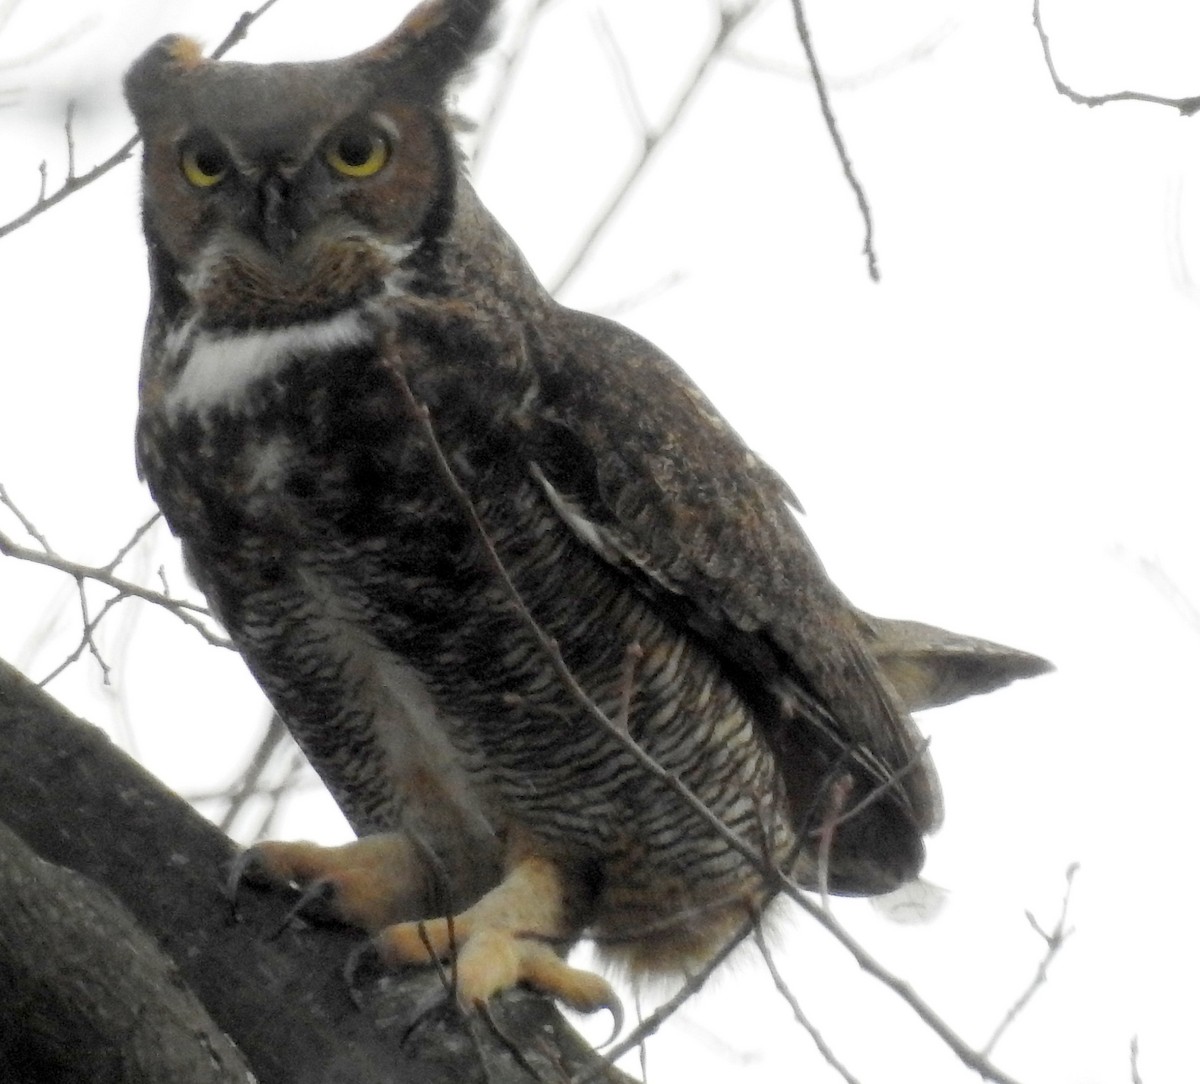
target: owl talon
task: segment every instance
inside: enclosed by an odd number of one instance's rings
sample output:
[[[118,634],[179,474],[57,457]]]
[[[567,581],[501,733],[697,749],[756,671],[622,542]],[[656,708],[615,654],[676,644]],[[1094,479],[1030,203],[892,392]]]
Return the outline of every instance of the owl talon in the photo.
[[[264,841],[247,849],[232,862],[226,884],[226,893],[236,914],[237,896],[243,883],[264,889],[299,890],[301,895],[273,936],[277,936],[298,916],[320,922],[348,924],[371,932],[383,928],[404,915],[421,912],[426,880],[414,857],[411,843],[403,834],[384,834],[364,837],[343,845],[327,847],[305,842]]]
[[[290,887],[290,882],[280,880],[271,872],[256,848],[251,847],[238,854],[230,864],[224,887],[224,894],[229,903],[231,915],[236,921],[238,917],[238,901],[242,885],[248,885],[255,888]]]
[[[614,992],[610,991],[611,998],[602,1004],[597,1006],[597,1010],[604,1009],[610,1013],[612,1018],[612,1027],[609,1037],[602,1043],[598,1045],[602,1048],[611,1045],[621,1033],[624,1027],[624,1011],[623,1004]]]
[[[377,978],[387,973],[373,938],[355,947],[348,956],[343,967],[343,979],[348,995],[358,1010],[362,1011],[364,1007],[362,988],[370,979]]]
[[[322,879],[304,885],[297,900],[287,912],[277,927],[266,936],[266,940],[275,940],[285,932],[297,918],[329,924],[344,924],[344,919],[338,914],[334,903],[337,891],[337,887],[332,880]]]

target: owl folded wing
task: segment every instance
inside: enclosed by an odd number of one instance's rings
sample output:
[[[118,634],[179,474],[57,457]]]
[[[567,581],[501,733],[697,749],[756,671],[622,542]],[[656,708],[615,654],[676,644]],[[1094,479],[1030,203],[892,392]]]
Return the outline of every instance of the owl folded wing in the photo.
[[[676,365],[636,334],[598,317],[562,310],[563,328],[554,328],[533,353],[546,359],[538,414],[531,428],[531,468],[556,510],[585,544],[627,573],[658,608],[674,614],[744,680],[778,699],[788,727],[853,765],[867,786],[891,781],[915,829],[929,831],[941,818],[937,782],[915,727],[882,678],[859,633],[858,613],[831,583],[796,519],[799,504],[787,484],[752,452]],[[555,350],[555,331],[570,350]]]

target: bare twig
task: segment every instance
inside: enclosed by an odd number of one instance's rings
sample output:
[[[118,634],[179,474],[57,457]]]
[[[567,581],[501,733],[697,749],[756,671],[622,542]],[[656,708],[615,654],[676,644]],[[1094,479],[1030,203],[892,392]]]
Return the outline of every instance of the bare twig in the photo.
[[[163,608],[197,631],[212,645],[229,648],[233,646],[228,639],[212,631],[200,618],[209,616],[209,611],[201,605],[146,588],[133,582],[116,576],[105,567],[87,566],[70,560],[51,552],[40,552],[18,544],[5,533],[0,531],[0,555],[55,569],[78,580],[92,580],[116,590],[119,596],[113,602],[125,597],[137,598]]]
[[[864,809],[876,802],[886,793],[894,790],[900,782],[920,765],[931,742],[931,738],[927,737],[921,741],[905,765],[891,772],[885,780],[876,786],[852,806],[837,814],[829,824],[830,828],[835,829],[858,816]],[[824,825],[811,833],[817,837],[827,829]]]
[[[41,687],[45,686],[81,657],[85,649],[89,650],[96,659],[101,669],[104,684],[109,684],[111,667],[107,664],[94,641],[93,635],[95,628],[116,602],[120,601],[120,595],[108,599],[94,619],[89,616],[89,608],[86,594],[82,581],[77,581],[77,589],[82,617],[82,632],[78,645],[58,665],[37,683]]]
[[[47,196],[45,162],[39,169],[41,180],[38,198],[28,209],[0,226],[0,239],[17,230],[79,190],[91,184],[129,158],[140,140],[137,135],[132,136],[107,158],[81,175],[75,173],[73,137],[71,131],[74,103],[68,105],[66,124],[68,144],[68,163],[66,176],[61,186]],[[221,57],[244,38],[250,26],[273,6],[278,0],[267,0],[255,10],[243,13],[223,40],[211,54],[214,59]]]
[[[644,139],[651,131],[653,126],[643,107],[636,88],[628,60],[609,22],[602,9],[597,9],[594,15],[594,21],[602,44],[609,55],[611,65],[616,75],[620,93],[632,120]]]
[[[604,1065],[612,1065],[633,1048],[640,1046],[662,1026],[674,1013],[702,987],[707,980],[752,931],[757,921],[757,917],[751,917],[739,928],[704,965],[702,969],[690,976],[675,994],[644,1019],[622,1040],[606,1050],[603,1065],[596,1066],[591,1072],[576,1080],[573,1084],[587,1084],[600,1076]]]
[[[212,51],[210,55],[211,59],[220,59],[245,38],[251,26],[274,6],[277,0],[265,0],[260,6],[251,11],[242,13],[235,22],[233,26],[223,39]]]
[[[1200,609],[1171,575],[1161,562],[1155,559],[1137,554],[1127,554],[1153,588],[1171,605],[1193,630],[1200,632]]]
[[[76,102],[72,99],[67,102],[65,113],[64,128],[67,156],[67,165],[66,176],[68,181],[75,177],[76,164],[75,159],[75,147],[73,127],[76,108]]]
[[[537,21],[552,0],[535,0],[526,10],[523,17],[514,34],[513,43],[503,59],[502,68],[489,104],[483,117],[476,126],[472,162],[473,168],[478,169],[485,155],[497,125],[497,121],[513,85],[516,70],[528,47]]]
[[[38,543],[47,554],[52,553],[52,549],[47,539],[15,503],[9,495],[4,485],[0,483],[0,503],[12,513],[26,532]]]
[[[13,71],[31,66],[71,44],[99,25],[101,21],[99,16],[93,15],[84,18],[44,41],[26,53],[0,60],[0,71]],[[16,7],[16,2],[0,8],[0,32],[4,28]]]
[[[94,621],[89,616],[89,607],[86,588],[83,581],[76,581],[81,613],[83,620],[82,641],[101,669],[103,684],[109,685],[111,678],[111,668],[104,658],[94,638],[94,632],[97,624],[103,617],[116,601],[115,597],[108,600]]]
[[[1181,98],[1171,98],[1135,91],[1123,91],[1093,96],[1085,95],[1078,92],[1060,78],[1052,59],[1049,39],[1042,22],[1040,8],[1040,0],[1034,0],[1033,11],[1033,22],[1039,36],[1046,66],[1057,92],[1077,104],[1093,107],[1117,101],[1137,101],[1161,105],[1176,109],[1183,116],[1191,116],[1200,110],[1200,96]]]
[[[663,121],[657,127],[649,127],[643,131],[641,152],[618,183],[609,199],[599,212],[560,272],[550,285],[551,292],[557,294],[574,278],[646,169],[667,136],[676,128],[688,106],[693,102],[700,87],[715,61],[722,56],[733,34],[757,8],[759,0],[751,0],[738,8],[723,8],[712,39],[685,82]]]
[[[1073,862],[1066,871],[1066,883],[1059,916],[1054,928],[1048,932],[1044,931],[1030,912],[1025,913],[1032,928],[1044,939],[1046,947],[1045,952],[1030,983],[1009,1009],[982,1050],[983,1054],[989,1056],[1003,1035],[1029,1003],[1038,990],[1046,981],[1049,966],[1073,931],[1066,926],[1073,880],[1079,865]]]
[[[959,26],[954,20],[947,20],[913,45],[862,72],[840,77],[825,75],[826,87],[838,91],[854,91],[873,84],[897,72],[931,57]],[[755,70],[770,73],[792,79],[813,80],[811,69],[731,48],[726,54],[729,59]]]
[[[857,1080],[836,1056],[823,1037],[806,1015],[778,969],[770,952],[760,924],[756,923],[754,930],[755,942],[766,965],[778,992],[789,1005],[797,1022],[809,1035],[819,1052],[829,1065],[849,1084],[860,1084]]]
[[[1129,1046],[1130,1066],[1130,1074],[1131,1084],[1143,1084],[1142,1078],[1140,1074],[1139,1063],[1139,1040],[1137,1034],[1131,1037]]]
[[[855,173],[831,107],[827,90],[815,53],[801,0],[791,0],[795,23],[812,75],[814,85],[826,127],[834,144],[845,177],[853,192],[864,223],[865,235],[862,249],[867,261],[869,275],[873,281],[879,281],[880,277],[876,253],[874,249],[872,214],[864,190]]]
[[[288,738],[287,729],[278,713],[273,711],[268,726],[239,780],[230,788],[228,805],[217,826],[227,833],[249,800],[261,792],[260,787],[261,780],[272,757]]]
[[[288,762],[282,780],[277,784],[261,793],[268,799],[268,806],[253,833],[253,838],[260,839],[269,837],[282,809],[283,799],[296,792],[296,782],[307,766],[307,762],[301,750],[292,744],[288,749]]]
[[[971,1048],[915,991],[911,985],[894,974],[877,961],[834,917],[809,898],[789,881],[785,887],[788,897],[798,904],[805,913],[823,926],[852,956],[861,969],[892,991],[913,1011],[964,1064],[984,1079],[1000,1084],[1016,1084],[1015,1079],[994,1066],[986,1055]]]
[[[105,570],[112,573],[124,559],[131,552],[147,533],[162,517],[162,513],[156,511],[139,527],[135,531],[127,542],[122,546],[109,564],[105,566]]]
[[[818,832],[817,873],[818,892],[823,908],[829,909],[828,877],[833,840],[854,781],[851,775],[844,773],[835,779],[829,789],[827,800],[827,809]]]

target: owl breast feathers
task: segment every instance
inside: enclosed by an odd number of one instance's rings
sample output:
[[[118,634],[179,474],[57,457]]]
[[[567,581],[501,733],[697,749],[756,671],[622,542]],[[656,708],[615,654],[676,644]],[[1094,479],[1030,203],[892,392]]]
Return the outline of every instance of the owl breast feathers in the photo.
[[[263,842],[245,854],[234,878],[320,885],[342,917],[369,930],[385,963],[419,962],[457,947],[460,997],[477,1003],[522,980],[586,1009],[615,1004],[604,980],[566,966],[561,955],[583,933],[631,967],[674,969],[708,957],[774,894],[775,872],[840,893],[883,893],[915,877],[941,813],[936,776],[908,710],[986,690],[1045,668],[1036,657],[919,625],[875,619],[852,607],[830,582],[797,523],[795,499],[670,360],[631,331],[552,300],[468,185],[447,119],[446,91],[486,40],[491,2],[429,0],[381,43],[340,61],[259,66],[206,60],[187,38],[163,38],[132,67],[125,86],[144,144],[144,219],[153,292],[141,373],[138,463],[216,614],[361,838],[341,848]]]

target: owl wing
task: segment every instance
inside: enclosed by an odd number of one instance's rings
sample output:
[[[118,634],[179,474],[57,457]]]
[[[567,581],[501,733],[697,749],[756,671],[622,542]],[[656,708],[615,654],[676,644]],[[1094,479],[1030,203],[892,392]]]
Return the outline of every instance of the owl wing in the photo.
[[[764,689],[764,703],[775,697],[776,732],[765,726],[771,746],[800,752],[789,759],[804,772],[804,745],[823,747],[826,763],[854,764],[862,793],[901,774],[888,806],[900,805],[912,835],[934,828],[941,817],[937,782],[914,726],[885,683],[859,632],[857,612],[832,584],[795,517],[800,505],[786,483],[753,453],[675,363],[633,332],[602,318],[566,309],[530,351],[538,360],[540,388],[535,416],[529,423],[531,468],[557,511],[584,543],[626,573],[659,610],[684,623],[750,687]],[[799,787],[816,791],[822,780],[809,777]]]

